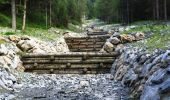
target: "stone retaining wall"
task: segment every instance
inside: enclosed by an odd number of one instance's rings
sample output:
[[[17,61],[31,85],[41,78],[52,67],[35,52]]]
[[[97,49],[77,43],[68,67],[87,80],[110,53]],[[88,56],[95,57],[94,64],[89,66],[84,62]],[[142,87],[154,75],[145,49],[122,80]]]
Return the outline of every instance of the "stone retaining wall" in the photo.
[[[142,49],[130,47],[125,47],[121,49],[120,50],[121,55],[116,59],[112,66],[112,68],[111,72],[114,76],[114,79],[122,82],[122,84],[130,88],[131,99],[139,99],[140,97],[140,100],[169,100],[170,98],[170,93],[169,95],[170,89],[170,50],[164,51],[159,50],[155,50],[152,54],[148,53]]]

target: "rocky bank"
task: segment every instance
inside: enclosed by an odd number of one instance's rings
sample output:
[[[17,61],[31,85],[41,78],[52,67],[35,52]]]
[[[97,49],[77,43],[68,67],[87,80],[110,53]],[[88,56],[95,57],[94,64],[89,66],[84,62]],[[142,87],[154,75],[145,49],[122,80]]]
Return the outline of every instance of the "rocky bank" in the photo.
[[[129,87],[130,91],[130,99],[151,100],[169,100],[170,98],[169,92],[170,88],[170,79],[169,75],[170,59],[170,50],[156,50],[151,53],[146,50],[142,48],[136,47],[134,47],[127,43],[143,39],[148,37],[144,37],[144,33],[138,32],[137,33],[130,35],[118,35],[113,34],[109,40],[108,38],[108,40],[103,48],[104,51],[109,53],[110,52],[115,51],[119,53],[120,55],[116,59],[113,64],[111,71],[111,73],[114,77],[115,82],[116,81],[121,81],[121,83],[125,86]],[[127,44],[122,45],[122,43],[126,43]]]

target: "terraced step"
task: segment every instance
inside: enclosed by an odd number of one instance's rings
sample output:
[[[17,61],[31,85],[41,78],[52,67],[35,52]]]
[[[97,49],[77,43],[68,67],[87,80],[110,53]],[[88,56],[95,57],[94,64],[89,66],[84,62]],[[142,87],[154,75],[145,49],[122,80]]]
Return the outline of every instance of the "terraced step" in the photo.
[[[83,52],[73,52],[71,53],[53,54],[40,55],[36,54],[27,54],[22,56],[22,59],[25,69],[26,72],[35,72],[40,74],[44,73],[51,74],[49,73],[60,74],[93,74],[104,73],[108,73],[116,56],[118,56],[118,53],[114,52],[110,53],[105,53]]]
[[[87,32],[87,35],[90,36],[98,36],[109,35],[108,32],[102,31],[96,31],[92,32]]]
[[[110,36],[106,35],[102,36],[96,36],[80,37],[66,37],[65,40],[68,46],[70,51],[73,52],[93,52],[100,51],[104,45],[106,41]]]

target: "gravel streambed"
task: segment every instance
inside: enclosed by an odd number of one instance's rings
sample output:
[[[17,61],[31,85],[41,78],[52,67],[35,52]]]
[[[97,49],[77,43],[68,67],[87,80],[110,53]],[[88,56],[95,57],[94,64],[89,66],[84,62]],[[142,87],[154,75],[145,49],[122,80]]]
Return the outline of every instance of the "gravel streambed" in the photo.
[[[17,100],[127,100],[127,95],[128,89],[127,89],[124,87],[118,82],[114,82],[110,74],[87,75],[72,75],[68,74],[62,75],[56,75],[52,74],[50,75],[35,75],[37,74],[23,73],[21,77],[22,88],[13,94]]]

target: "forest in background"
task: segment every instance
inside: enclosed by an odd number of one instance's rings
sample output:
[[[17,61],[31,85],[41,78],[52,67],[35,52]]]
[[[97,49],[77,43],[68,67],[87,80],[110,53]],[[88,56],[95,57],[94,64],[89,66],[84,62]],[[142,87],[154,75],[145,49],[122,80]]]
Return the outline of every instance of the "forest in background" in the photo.
[[[132,22],[139,21],[150,20],[155,21],[166,20],[170,19],[170,0],[89,0],[91,7],[87,7],[90,8],[94,8],[94,10],[89,12],[90,13],[89,16],[91,18],[94,16],[104,21],[111,23],[116,22],[123,23],[127,24]]]
[[[138,21],[151,20],[155,21],[160,20],[166,21],[166,20],[170,19],[170,7],[170,1],[168,0],[0,0],[0,25],[2,26],[6,26],[11,27],[16,30],[16,28],[24,30],[26,26],[37,27],[39,26],[44,28],[55,27],[68,27],[68,24],[71,23],[76,25],[80,25],[82,23],[82,19],[84,18],[89,19],[97,18],[106,22],[111,23],[119,23],[128,24],[132,22]]]
[[[24,20],[26,24],[33,26],[50,27],[67,27],[69,22],[70,23],[77,24],[81,24],[82,20],[82,18],[85,14],[86,6],[86,0],[0,0],[0,23],[1,23],[5,26],[11,26],[11,24],[16,22],[17,23],[17,27],[19,28],[23,27],[24,22]],[[15,28],[15,24],[13,27]],[[11,13],[12,11],[12,15]]]

